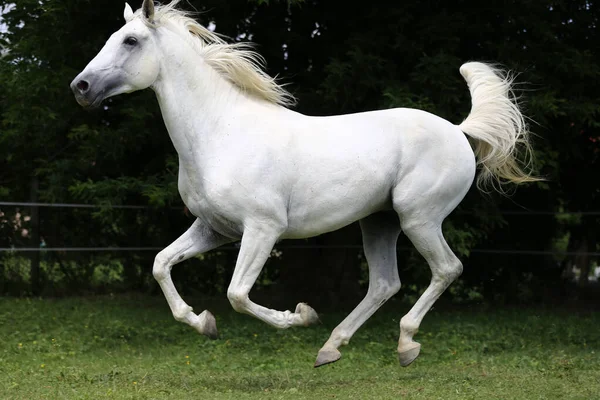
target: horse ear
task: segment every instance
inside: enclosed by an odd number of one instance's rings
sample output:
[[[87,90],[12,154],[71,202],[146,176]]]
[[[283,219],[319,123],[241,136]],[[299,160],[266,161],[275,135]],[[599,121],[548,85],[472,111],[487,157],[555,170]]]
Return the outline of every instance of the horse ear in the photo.
[[[144,17],[149,21],[147,22],[153,23],[154,21],[154,4],[153,0],[144,0],[142,7]]]
[[[125,3],[124,15],[123,13],[123,15],[126,22],[130,22],[133,18],[134,17],[134,13],[131,7],[128,3]]]

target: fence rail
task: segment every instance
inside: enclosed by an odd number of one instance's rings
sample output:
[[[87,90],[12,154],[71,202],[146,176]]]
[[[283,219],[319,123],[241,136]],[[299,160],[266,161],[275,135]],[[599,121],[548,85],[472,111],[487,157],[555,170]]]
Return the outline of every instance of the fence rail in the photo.
[[[10,206],[17,207],[21,206],[26,207],[38,207],[61,208],[102,208],[106,207],[118,209],[154,209],[150,206],[136,205],[132,205],[92,204],[59,203],[52,203],[30,202],[0,202],[0,206]],[[169,209],[179,209],[181,208],[175,207],[169,207]]]
[[[0,248],[0,253],[5,252],[112,252],[135,251],[161,251],[165,247],[64,247],[44,248],[19,247],[15,248]],[[595,257],[600,257],[600,252],[584,252],[541,250],[521,250],[499,249],[471,249],[470,253],[492,254],[515,255],[534,255],[538,256],[549,255],[571,256],[578,255],[585,255]],[[305,249],[354,249],[361,250],[363,245],[287,245],[277,246],[273,247],[278,250]],[[230,246],[223,246],[212,251],[237,251],[240,247]],[[413,249],[409,247],[400,247],[396,250],[403,251],[409,251]]]
[[[0,247],[0,253],[10,252],[14,253],[51,252],[116,252],[139,251],[160,251],[165,247],[43,247]],[[181,210],[183,207],[154,207],[146,205],[127,205],[60,203],[28,202],[12,202],[0,201],[0,206],[21,207],[75,208],[97,209],[106,207],[117,209],[156,209],[167,208],[173,210]],[[571,251],[498,249],[472,249],[469,253],[516,255],[526,255],[543,256],[548,255],[567,256],[582,255],[594,257],[600,257],[600,252],[575,252]],[[499,211],[503,215],[536,215],[559,216],[573,215],[582,216],[600,216],[600,211],[536,211],[532,210],[512,211]],[[279,250],[292,249],[363,249],[362,245],[314,245],[309,244],[305,245],[288,245],[274,246]],[[238,246],[223,246],[216,250],[239,250]],[[413,249],[408,247],[398,247],[399,251],[407,251]],[[456,212],[462,214],[473,214],[473,212],[456,210]]]

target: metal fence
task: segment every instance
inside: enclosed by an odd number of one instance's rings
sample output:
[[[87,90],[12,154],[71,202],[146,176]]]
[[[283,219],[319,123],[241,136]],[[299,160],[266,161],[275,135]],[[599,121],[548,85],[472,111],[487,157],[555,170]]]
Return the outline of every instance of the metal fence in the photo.
[[[65,252],[121,252],[160,251],[165,247],[0,247],[0,253]],[[0,202],[0,207],[22,207],[33,208],[37,207],[52,208],[66,208],[99,209],[107,208],[116,209],[152,209],[152,207],[140,205],[114,205],[58,203],[26,202]],[[582,255],[594,257],[600,257],[600,252],[596,251],[581,252],[552,250],[540,250],[494,249],[471,249],[471,253],[511,255],[550,256],[567,256]],[[524,210],[522,211],[501,211],[500,214],[505,215],[554,216],[600,216],[600,211],[589,211],[583,212],[573,211],[557,212]],[[362,245],[348,244],[330,245],[308,244],[297,244],[293,245],[276,245],[276,249],[362,249]],[[236,251],[240,248],[235,246],[222,246],[218,250]],[[408,247],[400,247],[397,249],[404,252],[412,249]],[[472,214],[466,211],[455,211],[462,214]],[[172,210],[180,210],[183,208],[173,207],[168,208]]]

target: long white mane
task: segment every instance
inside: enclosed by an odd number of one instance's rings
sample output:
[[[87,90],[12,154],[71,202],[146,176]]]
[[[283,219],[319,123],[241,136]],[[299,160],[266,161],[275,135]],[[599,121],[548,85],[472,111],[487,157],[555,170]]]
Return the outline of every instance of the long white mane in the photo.
[[[206,28],[193,19],[188,12],[175,8],[181,0],[173,0],[168,4],[155,6],[154,22],[150,27],[166,26],[178,33],[193,46],[208,64],[235,86],[248,94],[275,104],[289,107],[295,103],[294,97],[271,77],[263,71],[265,60],[261,55],[253,51],[251,43],[228,43],[219,35]],[[135,13],[134,17],[140,17],[141,9]]]

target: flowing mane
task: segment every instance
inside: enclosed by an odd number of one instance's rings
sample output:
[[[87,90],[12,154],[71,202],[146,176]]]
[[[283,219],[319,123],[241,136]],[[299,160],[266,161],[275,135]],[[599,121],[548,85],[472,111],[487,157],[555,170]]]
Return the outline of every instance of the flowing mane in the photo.
[[[252,43],[228,43],[219,35],[206,28],[190,17],[190,13],[176,8],[180,0],[173,0],[168,4],[155,6],[154,26],[167,25],[175,31],[181,33],[183,38],[189,41],[207,63],[225,78],[239,89],[253,96],[281,106],[290,106],[295,104],[295,97],[262,70],[266,62],[261,55],[252,50]],[[136,18],[141,14],[141,9],[135,13]]]

